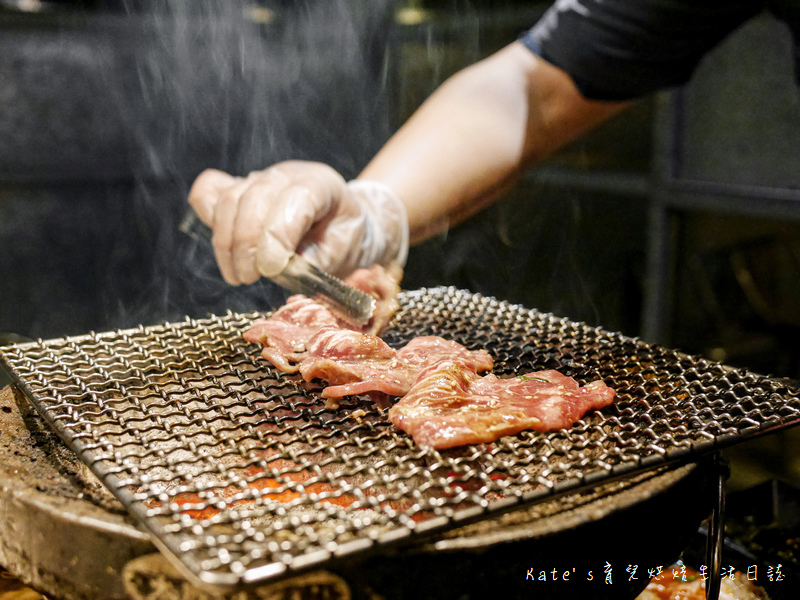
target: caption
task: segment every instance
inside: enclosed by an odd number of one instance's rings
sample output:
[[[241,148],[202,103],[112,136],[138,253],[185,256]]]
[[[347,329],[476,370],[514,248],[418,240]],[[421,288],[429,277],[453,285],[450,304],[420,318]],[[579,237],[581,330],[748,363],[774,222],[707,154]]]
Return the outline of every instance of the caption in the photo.
[[[708,575],[708,567],[702,564],[696,574],[687,571],[686,566],[677,566],[669,568],[661,566],[644,568],[640,570],[639,565],[627,565],[621,574],[614,575],[614,569],[610,563],[606,562],[600,570],[588,570],[585,574],[577,573],[575,568],[564,570],[554,568],[548,571],[538,569],[534,567],[527,569],[526,580],[538,582],[564,582],[577,581],[582,578],[586,581],[603,583],[607,585],[612,585],[615,577],[620,577],[627,581],[633,581],[644,577],[647,581],[654,580],[672,579],[683,581],[689,581],[699,578],[706,582]],[[746,572],[740,573],[730,566],[721,570],[721,577],[732,580],[739,576],[746,578],[749,582],[758,583],[759,569],[758,565],[750,565]],[[771,582],[785,581],[781,563],[776,566],[769,566],[765,569],[761,568],[761,577]]]

